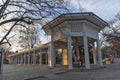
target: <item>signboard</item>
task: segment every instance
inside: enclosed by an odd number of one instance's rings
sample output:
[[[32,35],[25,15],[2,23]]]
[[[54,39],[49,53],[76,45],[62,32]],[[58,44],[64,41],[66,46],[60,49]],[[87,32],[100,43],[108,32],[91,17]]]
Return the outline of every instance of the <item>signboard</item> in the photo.
[[[0,80],[2,80],[2,59],[3,61],[2,57],[4,52],[4,49],[2,48],[0,48]]]
[[[3,53],[2,55],[3,52],[1,48],[0,51],[0,71],[1,73],[2,63],[2,57]]]

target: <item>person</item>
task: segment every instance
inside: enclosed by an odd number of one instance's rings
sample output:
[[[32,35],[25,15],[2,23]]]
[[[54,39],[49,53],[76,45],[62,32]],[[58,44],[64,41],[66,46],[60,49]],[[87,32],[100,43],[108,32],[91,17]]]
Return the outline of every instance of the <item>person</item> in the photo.
[[[82,64],[82,58],[79,57],[79,58],[78,62],[79,60],[79,65],[81,68]]]

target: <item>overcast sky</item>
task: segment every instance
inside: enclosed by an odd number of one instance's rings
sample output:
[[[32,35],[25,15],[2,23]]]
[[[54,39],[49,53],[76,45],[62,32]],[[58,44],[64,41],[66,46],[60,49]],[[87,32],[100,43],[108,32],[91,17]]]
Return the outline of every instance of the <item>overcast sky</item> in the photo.
[[[85,11],[89,11],[93,12],[105,20],[107,20],[111,18],[116,14],[119,12],[120,12],[120,0],[75,0],[71,0],[71,3],[74,8],[79,8],[79,4],[80,3],[83,8],[87,10]],[[78,2],[79,1],[79,3]]]
[[[105,20],[109,20],[111,18],[116,14],[119,12],[120,12],[120,0],[68,0],[71,1],[71,6],[75,7],[73,8],[77,10],[79,9],[79,3],[85,10],[86,11],[89,12],[87,11],[93,12],[100,17]],[[42,37],[45,43],[46,42],[49,40],[47,40],[43,37]],[[17,47],[15,46],[13,46],[15,50],[13,51],[16,51]]]

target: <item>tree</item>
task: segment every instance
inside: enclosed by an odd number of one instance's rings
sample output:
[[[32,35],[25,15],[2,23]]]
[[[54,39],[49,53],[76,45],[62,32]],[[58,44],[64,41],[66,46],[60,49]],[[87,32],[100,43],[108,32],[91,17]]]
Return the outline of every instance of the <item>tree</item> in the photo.
[[[109,26],[105,27],[106,28],[101,31],[102,37],[101,36],[102,40],[101,38],[102,42],[101,40],[102,44],[103,45],[104,45],[102,48],[103,53],[109,55],[107,54],[112,55],[116,57],[120,57],[120,49],[119,51],[120,43],[120,14],[119,12],[116,16],[115,14],[115,17],[109,21],[108,20]]]
[[[108,22],[109,26],[105,27],[101,32],[101,33],[103,36],[105,40],[105,41],[109,40],[113,38],[120,38],[120,12],[116,15],[115,16],[115,17],[109,21]]]
[[[120,49],[119,51],[120,43],[120,38],[116,38],[112,39],[108,41],[109,45],[107,46],[102,47],[102,50],[103,54],[109,56],[109,55],[113,55],[115,57],[119,57],[120,59]]]
[[[53,18],[53,16],[57,16],[59,14],[67,11],[68,10],[65,6],[65,1],[63,0],[2,0],[0,6],[0,28],[2,28],[6,26],[7,26],[7,30],[8,29],[4,35],[2,33],[1,37],[2,37],[0,41],[0,45],[7,43],[10,45],[8,36],[13,29],[15,27],[19,25],[19,26],[24,27],[25,27],[34,23],[35,24],[40,24],[46,21],[51,18]]]
[[[20,36],[19,37],[20,41],[19,39],[19,44],[23,49],[32,48],[36,45],[39,44],[40,44],[40,39],[38,33],[39,32],[38,27],[37,29],[34,25],[30,25],[32,26],[29,26],[23,29],[19,30]]]

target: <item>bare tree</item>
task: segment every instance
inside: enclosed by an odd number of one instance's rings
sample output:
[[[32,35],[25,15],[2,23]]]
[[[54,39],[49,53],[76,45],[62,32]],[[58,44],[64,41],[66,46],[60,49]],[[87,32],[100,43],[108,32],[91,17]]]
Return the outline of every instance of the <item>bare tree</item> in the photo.
[[[106,28],[102,30],[101,32],[102,36],[101,34],[102,37],[101,38],[102,42],[101,40],[103,46],[102,49],[103,53],[108,55],[112,55],[116,57],[120,57],[120,53],[119,55],[120,51],[119,49],[120,45],[120,14],[119,12],[116,16],[115,14],[115,17],[109,21],[108,20],[109,26],[105,27]]]
[[[120,38],[116,38],[112,39],[108,41],[109,45],[102,47],[102,51],[104,55],[109,55],[107,56],[112,55],[115,57],[119,57],[120,59],[120,49],[119,51],[120,43]]]
[[[45,21],[49,18],[53,18],[53,16],[57,16],[59,14],[67,11],[67,8],[65,6],[65,1],[63,0],[2,0],[0,6],[0,28],[3,28],[5,26],[9,26],[9,28],[4,35],[1,35],[2,37],[0,41],[0,45],[7,43],[9,43],[10,46],[11,44],[9,42],[8,36],[13,29],[14,27],[19,25],[20,26],[25,27],[34,23],[36,24],[40,24],[41,22]]]
[[[33,25],[29,26],[25,28],[19,30],[20,35],[19,40],[20,38],[19,43],[19,45],[24,49],[29,48],[33,48],[35,45],[40,44],[40,39],[38,33],[39,33],[39,29],[38,31],[39,28],[37,28]]]
[[[118,38],[120,38],[120,14],[119,12],[116,16],[115,14],[115,17],[109,21],[108,20],[109,25],[110,26],[108,26],[102,31],[104,36],[108,39],[107,40],[117,37]]]

